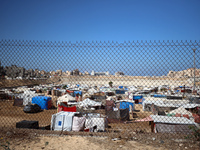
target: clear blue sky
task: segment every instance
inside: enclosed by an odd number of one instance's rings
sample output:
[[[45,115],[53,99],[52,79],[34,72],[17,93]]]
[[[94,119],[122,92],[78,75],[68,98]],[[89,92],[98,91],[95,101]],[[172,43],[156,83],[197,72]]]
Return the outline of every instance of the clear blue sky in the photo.
[[[151,40],[200,40],[200,0],[111,0],[34,0],[0,0],[0,40],[20,40],[65,41],[79,42],[82,41],[116,41],[122,44],[124,41]],[[171,51],[167,50],[157,53],[146,50],[144,54],[149,57],[143,57],[136,61],[136,56],[142,54],[142,49],[137,50],[134,48],[130,50],[135,50],[134,54],[128,51],[119,53],[120,49],[117,49],[119,54],[122,56],[121,65],[118,64],[120,59],[117,54],[111,54],[112,50],[108,48],[104,51],[96,48],[94,53],[90,48],[87,52],[82,49],[55,49],[43,49],[23,48],[19,49],[20,53],[16,52],[16,48],[5,49],[5,46],[0,46],[2,65],[18,64],[17,65],[28,68],[36,68],[50,70],[61,69],[66,70],[79,69],[91,71],[93,69],[97,71],[108,71],[113,72],[121,70],[134,75],[138,73],[126,69],[134,66],[139,71],[145,68],[139,75],[166,74],[170,69],[179,70],[192,67],[192,52],[184,50],[179,48],[184,54],[178,57],[178,52],[176,55],[179,59],[171,57],[163,62],[161,58],[166,58],[172,55]],[[99,57],[98,52],[101,53],[100,59],[96,59],[95,63],[90,61],[93,55]],[[181,62],[187,55],[187,64],[174,63],[177,61]],[[200,54],[199,46],[197,46],[197,67],[199,67],[198,57]],[[157,66],[156,73],[147,71],[155,66]],[[155,65],[146,60],[150,58],[152,62],[155,58]],[[82,59],[76,63],[72,63],[72,60],[78,60],[78,58]],[[109,58],[104,52],[109,49]],[[156,55],[160,54],[160,60],[156,59]],[[46,53],[55,54],[53,58]],[[168,67],[164,67],[163,63],[169,64]],[[30,60],[30,52],[33,56]],[[117,58],[117,64],[113,61]],[[38,60],[41,56],[40,65]],[[38,52],[40,50],[47,53]],[[82,54],[77,56],[78,52]],[[164,71],[158,71],[159,68]],[[59,56],[63,59],[58,59]],[[108,58],[111,62],[113,63],[109,63]],[[173,63],[166,61],[172,61]],[[147,64],[147,66],[142,65]]]

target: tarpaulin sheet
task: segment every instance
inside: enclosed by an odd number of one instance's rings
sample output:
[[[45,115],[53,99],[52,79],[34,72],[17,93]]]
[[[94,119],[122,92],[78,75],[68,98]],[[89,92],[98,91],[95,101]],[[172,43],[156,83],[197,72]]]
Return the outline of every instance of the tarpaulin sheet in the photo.
[[[132,108],[134,108],[134,104],[130,102],[120,102],[120,109],[124,109],[128,108],[130,112],[130,107],[128,106],[132,106]]]

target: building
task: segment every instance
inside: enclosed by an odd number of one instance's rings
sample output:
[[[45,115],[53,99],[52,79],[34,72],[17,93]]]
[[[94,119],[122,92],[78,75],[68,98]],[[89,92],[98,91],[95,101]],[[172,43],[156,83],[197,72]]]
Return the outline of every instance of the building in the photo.
[[[56,75],[61,76],[62,74],[62,70],[60,69],[58,70],[56,70]]]
[[[117,72],[116,71],[115,76],[123,76],[126,75],[122,72]]]
[[[90,75],[89,72],[85,71],[84,75],[85,74],[86,75]]]
[[[7,76],[13,79],[14,78],[19,77],[23,77],[21,78],[25,77],[25,68],[21,67],[17,67],[16,65],[12,65],[10,66],[6,66],[5,68],[5,72],[6,76]]]
[[[69,71],[66,71],[66,75],[69,76],[73,74]]]
[[[92,69],[91,75],[94,76],[108,76],[109,74],[108,70],[107,72],[94,72]]]
[[[74,69],[76,70],[73,70],[71,74],[74,75],[80,75],[80,73],[78,69]]]

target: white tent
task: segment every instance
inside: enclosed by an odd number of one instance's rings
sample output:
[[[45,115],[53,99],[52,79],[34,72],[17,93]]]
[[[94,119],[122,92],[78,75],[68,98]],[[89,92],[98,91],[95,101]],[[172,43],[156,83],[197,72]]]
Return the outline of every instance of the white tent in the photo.
[[[63,130],[64,131],[71,131],[72,129],[73,118],[75,114],[78,114],[78,112],[66,112],[62,111],[58,113],[52,115],[51,122],[51,130],[55,130],[59,131]]]
[[[79,107],[83,107],[96,106],[101,106],[102,103],[101,102],[97,102],[89,99],[89,98],[85,99],[84,101],[78,102]]]
[[[32,98],[39,95],[40,94],[35,93],[35,91],[26,90],[25,92],[24,90],[24,94],[23,92],[19,97],[19,98],[23,98],[23,105],[26,105],[32,103]]]
[[[70,96],[72,95],[66,94],[62,96],[57,99],[57,105],[61,103],[61,102],[65,102],[74,101],[76,100],[75,97]]]
[[[169,112],[169,114],[174,114],[178,113],[182,115],[188,115],[191,121],[195,121],[194,120],[192,113],[188,111],[184,108],[182,107],[180,107],[176,109]]]
[[[93,88],[92,88],[88,90],[88,92],[90,95],[94,95],[92,94],[99,92]]]

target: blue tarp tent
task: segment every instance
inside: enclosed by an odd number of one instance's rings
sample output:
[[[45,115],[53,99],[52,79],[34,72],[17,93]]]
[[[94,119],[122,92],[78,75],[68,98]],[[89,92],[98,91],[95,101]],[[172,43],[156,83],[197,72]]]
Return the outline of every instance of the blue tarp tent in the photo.
[[[132,107],[132,111],[134,107],[134,104],[131,102],[120,102],[120,109],[124,109],[128,108],[130,112],[130,106],[129,108],[130,104]]]
[[[133,100],[138,100],[143,98],[143,96],[141,95],[135,95],[134,97],[133,95]]]
[[[125,94],[125,90],[116,90],[115,93],[118,94]]]
[[[82,91],[75,91],[74,90],[73,95],[75,98],[76,94],[82,95]]]
[[[119,86],[120,89],[124,88],[122,87],[124,86]]]
[[[32,98],[32,104],[36,104],[40,106],[41,109],[50,109],[48,108],[52,105],[49,103],[51,101],[51,97],[43,96],[36,96]]]
[[[158,97],[163,98],[161,97],[166,97],[166,95],[158,94],[154,94],[153,97]]]

